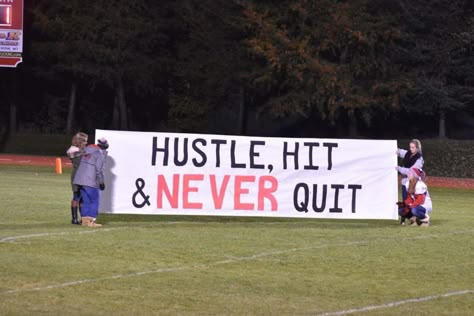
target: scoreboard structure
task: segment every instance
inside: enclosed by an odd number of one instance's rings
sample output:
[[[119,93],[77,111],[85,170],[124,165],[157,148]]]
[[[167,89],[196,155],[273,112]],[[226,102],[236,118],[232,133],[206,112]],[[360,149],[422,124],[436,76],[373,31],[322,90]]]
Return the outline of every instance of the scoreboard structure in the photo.
[[[18,64],[22,62],[23,44],[23,0],[0,0],[0,67],[17,67]]]

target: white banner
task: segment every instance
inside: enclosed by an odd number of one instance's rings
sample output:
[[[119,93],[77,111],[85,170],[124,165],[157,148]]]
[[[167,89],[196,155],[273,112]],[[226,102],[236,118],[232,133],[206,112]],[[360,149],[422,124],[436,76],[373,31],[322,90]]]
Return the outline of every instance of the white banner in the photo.
[[[313,139],[254,137],[169,133],[96,130],[96,138],[105,137],[110,144],[105,173],[106,188],[101,194],[100,212],[104,213],[123,214],[150,214],[289,217],[307,218],[374,219],[397,219],[397,173],[396,140]]]

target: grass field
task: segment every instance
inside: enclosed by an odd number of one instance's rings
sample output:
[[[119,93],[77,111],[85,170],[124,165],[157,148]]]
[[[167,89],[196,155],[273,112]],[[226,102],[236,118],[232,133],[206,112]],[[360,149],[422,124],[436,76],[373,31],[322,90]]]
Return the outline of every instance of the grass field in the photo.
[[[0,166],[0,315],[286,315],[346,315],[352,308],[360,315],[474,315],[474,191],[432,189],[434,208],[431,228],[401,227],[395,221],[303,220],[291,219],[100,215],[98,221],[106,225],[100,229],[85,228],[69,224],[69,174],[55,175],[50,168]]]

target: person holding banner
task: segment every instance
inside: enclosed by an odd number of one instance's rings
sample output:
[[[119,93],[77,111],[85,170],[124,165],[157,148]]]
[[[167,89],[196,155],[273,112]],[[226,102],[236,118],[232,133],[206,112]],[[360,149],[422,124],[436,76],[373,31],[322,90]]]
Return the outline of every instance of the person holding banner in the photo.
[[[71,184],[73,195],[71,202],[71,214],[72,218],[71,223],[73,224],[80,225],[78,217],[78,209],[80,205],[80,191],[79,186],[73,183],[77,170],[79,167],[82,156],[84,152],[84,148],[87,146],[88,135],[82,132],[78,132],[73,136],[72,140],[71,145],[67,151],[67,156],[71,161],[73,168],[71,174]]]
[[[98,140],[97,144],[92,144],[86,147],[84,154],[74,179],[74,184],[79,185],[80,187],[80,192],[83,204],[81,209],[82,225],[90,227],[101,227],[102,225],[96,223],[99,207],[99,201],[100,195],[99,190],[105,190],[105,184],[104,173],[107,154],[106,148],[110,147],[106,139],[102,138]]]
[[[415,168],[410,168],[407,173],[408,180],[405,186],[407,194],[407,198],[402,202],[398,202],[399,210],[399,214],[401,217],[401,224],[404,224],[406,218],[410,218],[411,224],[413,226],[417,226],[419,225],[425,227],[429,226],[430,220],[429,214],[432,210],[432,203],[427,186],[423,180],[419,169]]]
[[[409,143],[409,150],[406,150],[398,148],[396,153],[402,160],[402,166],[395,167],[398,172],[402,175],[401,183],[402,191],[402,199],[404,200],[407,198],[406,185],[408,181],[407,176],[410,168],[416,168],[420,170],[422,179],[425,180],[425,174],[423,170],[424,161],[422,155],[422,149],[421,142],[417,139],[412,139]]]

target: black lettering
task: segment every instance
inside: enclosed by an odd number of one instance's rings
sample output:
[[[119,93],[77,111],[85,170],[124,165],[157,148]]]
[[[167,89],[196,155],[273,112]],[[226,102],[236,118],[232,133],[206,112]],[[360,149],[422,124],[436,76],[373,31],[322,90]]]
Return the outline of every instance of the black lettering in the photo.
[[[294,207],[298,212],[308,212],[309,193],[309,189],[306,183],[298,183],[295,188],[293,197]],[[304,201],[299,202],[298,197],[300,188],[301,189],[303,189],[304,193]]]
[[[260,146],[265,145],[265,141],[251,141],[250,144],[250,149],[249,153],[250,159],[250,168],[255,169],[264,169],[265,167],[265,165],[259,164],[255,164],[255,162],[254,158],[260,156],[260,153],[256,152],[255,151],[255,146],[260,145]]]
[[[321,206],[319,208],[317,205],[317,192],[318,186],[317,184],[313,184],[313,197],[312,206],[314,211],[319,213],[324,211],[326,205],[327,189],[327,185],[323,185],[323,190],[321,202]]]
[[[188,157],[188,138],[184,138],[183,151],[183,160],[181,161],[180,162],[178,157],[179,155],[179,139],[180,138],[176,137],[174,143],[174,164],[177,166],[183,166],[187,163]]]
[[[347,188],[352,189],[352,213],[356,213],[356,190],[358,189],[362,189],[362,185],[361,185],[352,184],[347,186],[349,187]]]
[[[163,158],[163,166],[167,166],[168,164],[168,160],[169,152],[168,147],[169,149],[169,139],[170,138],[166,137],[164,143],[164,148],[158,148],[157,146],[157,142],[158,138],[157,137],[153,137],[152,152],[152,166],[155,166],[156,164],[156,156],[157,152],[162,152],[164,153]]]
[[[335,184],[331,185],[331,188],[335,189],[334,203],[334,207],[329,209],[329,212],[338,213],[342,213],[342,208],[339,208],[338,205],[339,193],[339,189],[344,189],[344,185],[340,184]]]
[[[234,140],[232,140],[231,143],[231,168],[246,168],[246,164],[244,163],[236,163],[235,158],[236,141]]]
[[[207,156],[206,155],[197,145],[197,143],[199,143],[203,146],[206,146],[207,143],[205,139],[198,138],[193,141],[192,146],[193,150],[198,154],[199,154],[201,158],[201,162],[198,162],[196,158],[194,158],[192,159],[194,166],[198,167],[202,167],[206,164],[207,160]]]
[[[328,147],[328,170],[331,170],[332,168],[332,150],[333,146],[335,148],[339,147],[337,143],[323,143],[324,148],[325,147]]]
[[[216,145],[216,167],[220,167],[220,145],[223,144],[227,144],[227,141],[225,140],[220,140],[218,139],[214,140],[215,139],[211,140],[211,143]]]
[[[309,165],[305,165],[304,168],[306,170],[318,170],[319,168],[318,166],[314,166],[313,163],[313,147],[319,147],[319,143],[317,142],[304,142],[304,146],[308,146],[309,148]]]
[[[283,157],[283,169],[286,170],[287,168],[287,156],[294,156],[294,169],[297,170],[298,170],[298,154],[299,144],[297,141],[295,144],[295,151],[293,152],[289,152],[288,149],[288,143],[286,142],[284,142]]]

